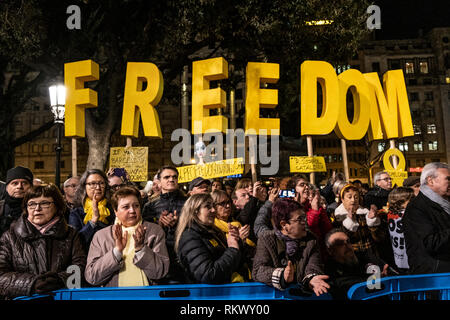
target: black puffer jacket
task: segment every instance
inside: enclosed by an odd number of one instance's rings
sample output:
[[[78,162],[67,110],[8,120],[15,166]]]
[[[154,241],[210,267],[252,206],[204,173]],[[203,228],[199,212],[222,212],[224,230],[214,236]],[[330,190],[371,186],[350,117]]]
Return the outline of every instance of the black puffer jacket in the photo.
[[[248,272],[245,268],[244,259],[241,250],[227,246],[225,235],[219,229],[212,229],[209,231],[195,222],[193,222],[192,226],[184,230],[179,242],[178,249],[178,256],[179,260],[187,272],[188,281],[198,283],[221,284],[230,283],[234,272],[238,272],[246,280],[245,277]]]
[[[22,215],[19,219],[12,224],[9,230],[4,233],[0,239],[0,296],[11,298],[19,296],[33,294],[32,287],[38,276],[50,271],[58,273],[58,275],[64,283],[71,274],[66,272],[67,268],[72,265],[78,266],[83,276],[86,263],[86,254],[83,248],[80,236],[73,228],[68,226],[64,219],[61,219],[43,235]]]

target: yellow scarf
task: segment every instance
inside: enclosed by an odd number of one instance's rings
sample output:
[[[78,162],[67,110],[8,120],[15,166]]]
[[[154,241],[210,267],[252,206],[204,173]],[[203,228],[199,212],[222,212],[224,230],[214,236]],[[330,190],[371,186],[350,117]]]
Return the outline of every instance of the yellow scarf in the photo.
[[[133,259],[135,255],[135,242],[133,236],[137,227],[143,223],[141,219],[135,226],[127,227],[122,226],[122,233],[127,232],[127,243],[122,253],[122,256],[124,260],[123,266],[119,272],[118,283],[118,287],[139,286],[148,286],[149,284],[147,277],[142,269],[138,267],[133,263]],[[120,222],[116,217],[116,223]]]
[[[215,218],[215,223],[214,221],[215,226],[225,233],[227,237],[229,231],[228,228],[228,222]],[[241,228],[242,226],[240,222],[236,221],[232,221],[231,224],[232,225],[238,228]],[[246,239],[246,243],[250,246],[254,247],[256,246],[255,243],[248,238]]]
[[[99,218],[100,221],[106,224],[108,224],[108,222],[106,218],[110,215],[110,210],[106,207],[107,201],[106,199],[101,200],[103,201],[98,202],[98,208],[100,217]],[[86,198],[85,202],[83,207],[86,214],[84,220],[84,224],[87,224],[92,218],[93,214],[93,210],[92,201],[90,198]]]

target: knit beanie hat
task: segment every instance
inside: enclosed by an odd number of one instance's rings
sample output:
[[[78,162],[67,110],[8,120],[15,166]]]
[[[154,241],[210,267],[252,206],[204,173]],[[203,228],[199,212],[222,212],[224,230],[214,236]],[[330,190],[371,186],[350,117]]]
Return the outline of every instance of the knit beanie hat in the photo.
[[[17,167],[9,169],[7,172],[6,181],[6,185],[10,183],[12,180],[19,179],[24,179],[29,181],[31,186],[33,183],[33,175],[30,169],[21,166],[17,166]]]

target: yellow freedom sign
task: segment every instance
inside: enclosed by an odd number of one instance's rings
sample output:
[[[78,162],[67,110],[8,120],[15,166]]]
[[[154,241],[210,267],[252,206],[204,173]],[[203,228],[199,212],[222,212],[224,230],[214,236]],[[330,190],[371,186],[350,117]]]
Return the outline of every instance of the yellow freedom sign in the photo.
[[[114,147],[110,149],[110,168],[125,168],[128,173],[129,173],[131,181],[147,181],[148,175],[148,147]]]
[[[383,163],[385,170],[390,176],[392,180],[392,185],[402,186],[404,179],[408,178],[408,172],[404,170],[406,162],[404,156],[400,150],[396,148],[391,148],[386,151],[383,157]],[[389,159],[394,156],[398,156],[398,164],[396,168],[393,167]]]
[[[209,179],[221,177],[238,174],[242,174],[244,170],[244,162],[243,158],[236,158],[234,159],[230,159],[208,163],[196,165],[192,165],[181,167],[177,167],[179,174],[178,183],[183,183],[191,181],[197,177],[202,177],[205,179]]]
[[[324,157],[320,157],[318,156],[314,157],[304,156],[290,156],[289,160],[290,168],[290,172],[310,173],[313,172],[326,172],[326,168],[325,161]]]

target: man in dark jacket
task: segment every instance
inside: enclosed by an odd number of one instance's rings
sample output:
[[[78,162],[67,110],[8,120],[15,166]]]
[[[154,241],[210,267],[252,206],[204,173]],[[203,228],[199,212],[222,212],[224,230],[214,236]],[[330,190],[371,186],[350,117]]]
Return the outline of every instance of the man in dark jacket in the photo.
[[[6,186],[6,190],[4,199],[0,201],[0,235],[9,229],[11,223],[16,220],[22,214],[22,201],[25,195],[26,191],[28,191],[32,185],[33,181],[33,175],[30,169],[20,166],[10,169],[7,171]]]
[[[325,265],[325,273],[330,276],[329,284],[331,285],[330,292],[334,299],[346,300],[348,290],[355,284],[368,281],[369,276],[375,272],[379,271],[379,276],[383,276],[387,275],[388,269],[388,265],[384,263],[374,256],[364,255],[356,256],[349,238],[346,233],[337,228],[330,231],[325,237],[325,243],[329,254],[329,258]]]
[[[404,234],[409,266],[412,273],[441,273],[450,272],[450,204],[449,200],[450,194],[450,172],[447,164],[435,162],[424,166],[420,179],[421,184],[419,193],[417,197],[413,198],[407,207],[403,219]]]
[[[165,166],[157,171],[157,178],[160,182],[161,194],[147,203],[144,207],[143,212],[143,219],[150,222],[158,223],[164,230],[166,234],[166,245],[168,250],[170,261],[170,266],[166,281],[160,281],[163,283],[170,281],[180,282],[184,281],[183,271],[176,262],[177,258],[174,249],[175,232],[178,220],[185,202],[186,198],[178,187],[178,171],[175,167]]]
[[[386,205],[388,200],[388,196],[392,188],[392,180],[388,173],[384,171],[375,174],[374,181],[375,187],[368,192],[364,197],[364,207],[370,209],[371,205],[373,204],[377,206],[378,210],[382,209]]]

